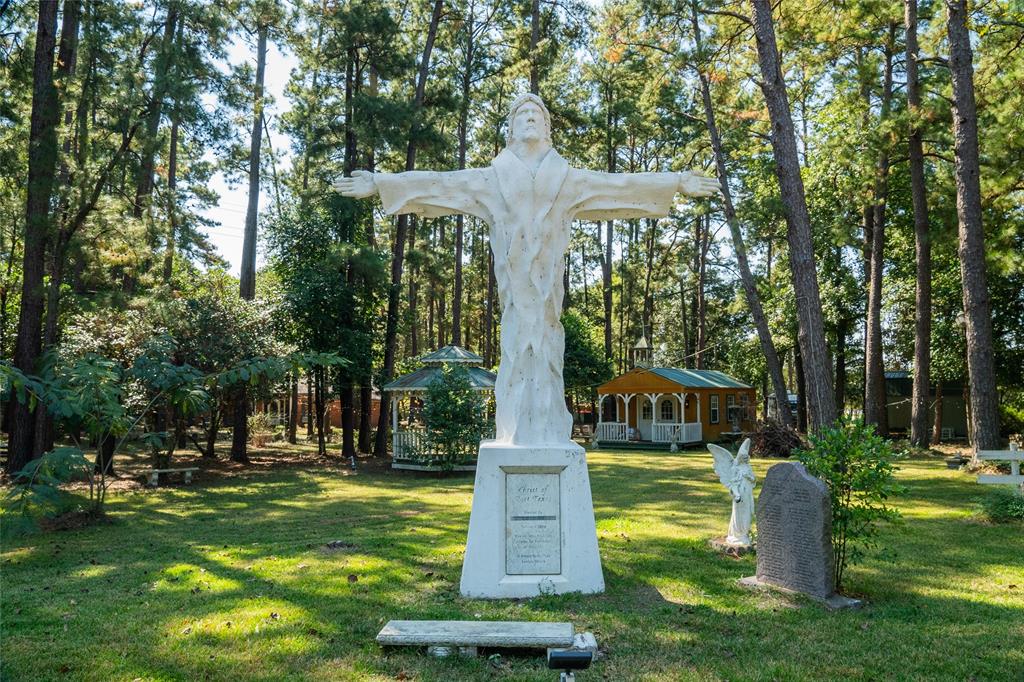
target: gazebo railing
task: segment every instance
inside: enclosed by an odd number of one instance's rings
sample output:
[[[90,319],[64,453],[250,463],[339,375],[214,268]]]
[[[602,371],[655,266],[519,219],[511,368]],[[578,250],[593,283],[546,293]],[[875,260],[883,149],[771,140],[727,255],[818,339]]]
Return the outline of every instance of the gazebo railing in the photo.
[[[392,447],[394,460],[428,460],[438,455],[429,451],[426,434],[422,429],[404,429],[393,431],[393,440]],[[466,459],[475,459],[479,444],[466,445],[465,453]],[[495,438],[493,426],[483,434],[483,440]]]
[[[425,434],[420,430],[395,430],[393,433],[393,454],[395,459],[405,459],[413,457],[422,451]]]

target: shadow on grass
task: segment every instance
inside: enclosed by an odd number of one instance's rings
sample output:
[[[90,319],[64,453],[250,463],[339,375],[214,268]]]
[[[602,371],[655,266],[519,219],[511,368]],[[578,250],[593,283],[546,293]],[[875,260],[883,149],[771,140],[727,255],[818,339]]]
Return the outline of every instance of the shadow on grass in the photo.
[[[769,593],[747,592],[734,581],[754,572],[754,557],[732,559],[713,552],[694,523],[712,501],[720,507],[722,492],[708,461],[601,460],[590,464],[598,517],[615,514],[642,525],[644,516],[630,516],[634,505],[680,515],[667,532],[630,539],[612,535],[601,540],[607,590],[604,594],[547,596],[528,601],[481,602],[462,599],[458,587],[472,485],[471,480],[429,480],[379,473],[351,475],[289,471],[245,481],[223,481],[206,488],[179,488],[117,498],[110,506],[115,525],[36,537],[4,551],[3,679],[79,678],[254,679],[355,678],[409,671],[422,680],[485,679],[550,680],[539,659],[515,659],[498,669],[481,660],[434,660],[412,651],[381,651],[373,641],[387,618],[565,620],[594,632],[609,655],[590,673],[613,679],[712,677],[731,679],[836,679],[842,677],[996,679],[1022,669],[1019,646],[1024,605],[1019,599],[993,604],[993,586],[1021,555],[1008,548],[1004,527],[985,527],[948,517],[920,518],[884,531],[882,540],[895,554],[886,562],[873,558],[850,572],[850,586],[869,595],[869,606],[861,612],[828,613],[816,604]],[[907,502],[934,505],[968,496],[957,480],[914,473]],[[325,547],[331,540],[344,543],[340,550]]]

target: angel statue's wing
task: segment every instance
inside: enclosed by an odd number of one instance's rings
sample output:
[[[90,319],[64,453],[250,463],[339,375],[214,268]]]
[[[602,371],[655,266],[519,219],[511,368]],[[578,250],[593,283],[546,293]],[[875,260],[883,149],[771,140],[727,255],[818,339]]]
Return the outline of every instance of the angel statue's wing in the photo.
[[[733,456],[727,449],[717,445],[709,443],[707,446],[713,457],[714,465],[714,469],[722,484],[729,488],[731,483],[733,463]]]
[[[741,445],[738,452],[738,455],[742,455],[745,454],[749,456],[749,452],[751,447],[751,439],[747,437]]]

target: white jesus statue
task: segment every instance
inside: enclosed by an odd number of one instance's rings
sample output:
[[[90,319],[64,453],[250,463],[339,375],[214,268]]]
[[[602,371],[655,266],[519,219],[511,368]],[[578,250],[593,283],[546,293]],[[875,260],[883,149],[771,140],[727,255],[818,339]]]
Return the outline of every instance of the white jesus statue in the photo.
[[[563,378],[564,331],[560,322],[563,296],[564,255],[569,244],[571,221],[662,217],[669,213],[677,193],[702,198],[719,191],[718,180],[688,172],[613,174],[572,168],[552,147],[549,112],[539,96],[523,93],[512,103],[508,117],[507,146],[488,167],[445,172],[423,171],[379,175],[360,170],[334,184],[344,196],[363,198],[379,194],[387,214],[413,213],[427,218],[464,213],[488,223],[501,309],[501,358],[496,387],[496,443],[520,446],[550,446],[571,443],[572,418],[565,405]]]

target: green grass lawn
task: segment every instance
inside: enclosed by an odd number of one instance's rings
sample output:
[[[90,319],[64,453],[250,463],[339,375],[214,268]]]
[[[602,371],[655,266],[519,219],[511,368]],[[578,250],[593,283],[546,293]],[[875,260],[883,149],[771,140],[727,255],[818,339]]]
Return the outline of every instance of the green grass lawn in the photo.
[[[886,551],[849,570],[848,591],[869,600],[863,610],[832,613],[809,601],[741,589],[735,580],[754,572],[754,557],[735,559],[712,553],[706,542],[727,529],[730,504],[706,453],[599,452],[589,454],[597,526],[607,588],[605,595],[544,597],[528,601],[471,601],[459,597],[458,585],[472,493],[472,478],[430,478],[379,470],[348,472],[341,466],[290,467],[222,477],[201,473],[193,486],[119,492],[109,501],[110,524],[4,540],[2,559],[2,646],[0,676],[3,680],[240,680],[326,679],[339,680],[555,680],[539,656],[436,660],[417,650],[381,650],[373,638],[387,619],[570,620],[578,630],[593,630],[606,655],[578,680],[795,679],[1024,680],[1024,526],[990,525],[976,515],[974,501],[983,491],[970,475],[946,469],[940,458],[905,461],[899,477],[909,490],[898,503],[905,520],[880,536]],[[753,462],[760,483],[772,461]],[[327,550],[332,540],[347,546]]]

